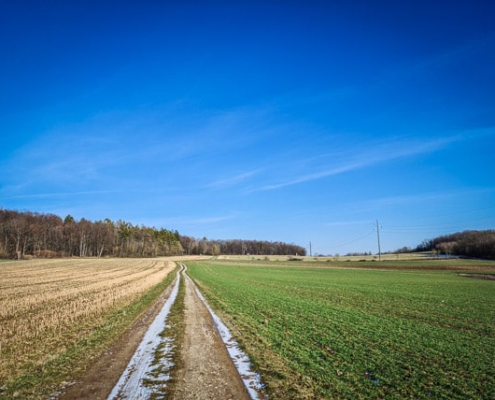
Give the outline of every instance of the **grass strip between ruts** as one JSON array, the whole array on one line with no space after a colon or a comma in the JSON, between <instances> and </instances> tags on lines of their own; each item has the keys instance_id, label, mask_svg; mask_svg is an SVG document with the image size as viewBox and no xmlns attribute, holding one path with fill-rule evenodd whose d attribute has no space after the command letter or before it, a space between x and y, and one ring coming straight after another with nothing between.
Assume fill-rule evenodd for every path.
<instances>
[{"instance_id":1,"label":"grass strip between ruts","mask_svg":"<svg viewBox=\"0 0 495 400\"><path fill-rule=\"evenodd\" d=\"M152 372L154 376L145 380L144 384L153 387L154 391L149 400L171 398L177 381L177 375L178 371L181 367L181 352L185 329L184 311L185 307L185 288L184 275L182 274L176 299L171 308L166 320L167 324L165 330L159 334L163 341L158 347L155 353L155 357L153 363L154 368ZM163 382L159 381L160 377L167 376L169 377ZM172 348L167 350L167 344Z\"/></svg>"}]
</instances>

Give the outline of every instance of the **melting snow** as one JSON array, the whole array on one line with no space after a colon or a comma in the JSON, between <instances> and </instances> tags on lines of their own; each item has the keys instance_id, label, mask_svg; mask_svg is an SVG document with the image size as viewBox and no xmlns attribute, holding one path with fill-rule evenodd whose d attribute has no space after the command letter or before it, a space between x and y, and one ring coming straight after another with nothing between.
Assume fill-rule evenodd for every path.
<instances>
[{"instance_id":1,"label":"melting snow","mask_svg":"<svg viewBox=\"0 0 495 400\"><path fill-rule=\"evenodd\" d=\"M251 364L249 358L242 350L227 327L215 313L211 308L197 287L193 284L197 293L211 314L218 331L223 341L226 346L231 359L232 359L252 400L260 400L259 393L258 391L264 387L264 386L258 373L251 371Z\"/></svg>"},{"instance_id":2,"label":"melting snow","mask_svg":"<svg viewBox=\"0 0 495 400\"><path fill-rule=\"evenodd\" d=\"M177 296L181 276L180 272L175 280L172 291L164 306L149 328L121 377L109 396L107 400L142 399L149 399L155 393L166 386L166 382L171 378L167 373L154 374L157 368L153 364L158 347L164 345L164 356L160 360L161 371L168 371L173 366L170 355L174 346L170 339L161 337L160 333L167 329L166 319ZM260 400L258 391L264 387L258 374L250 370L251 365L248 357L240 348L227 327L214 312L191 279L186 275L194 287L198 295L209 311L220 335L227 348L229 354L235 365L252 400ZM185 265L181 264L184 270Z\"/></svg>"},{"instance_id":3,"label":"melting snow","mask_svg":"<svg viewBox=\"0 0 495 400\"><path fill-rule=\"evenodd\" d=\"M166 342L168 339L160 337L160 333L164 331L166 327L166 319L177 296L180 280L180 272L174 282L172 292L157 316L149 328L121 377L109 396L107 400L134 399L149 399L155 390L159 388L157 385L158 379L162 382L169 379L169 375L163 374L157 379L153 374L153 370L157 367L152 365L154 360L156 351L160 344L165 344L165 349L171 349L171 344ZM169 369L171 365L170 361L166 358L165 360L161 360L165 370ZM152 385L144 385L143 380L149 380Z\"/></svg>"}]
</instances>

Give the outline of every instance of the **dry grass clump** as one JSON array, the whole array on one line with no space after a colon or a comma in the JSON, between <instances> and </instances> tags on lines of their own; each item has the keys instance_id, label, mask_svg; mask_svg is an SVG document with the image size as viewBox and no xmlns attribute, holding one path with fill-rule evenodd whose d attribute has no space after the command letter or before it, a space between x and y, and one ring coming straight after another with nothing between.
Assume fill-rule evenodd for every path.
<instances>
[{"instance_id":1,"label":"dry grass clump","mask_svg":"<svg viewBox=\"0 0 495 400\"><path fill-rule=\"evenodd\" d=\"M54 358L78 340L101 326L109 314L131 303L139 296L163 280L174 267L172 261L152 259L62 259L48 260L11 261L0 264L0 384L24 373L28 367L36 366L42 368L45 363Z\"/></svg>"}]
</instances>

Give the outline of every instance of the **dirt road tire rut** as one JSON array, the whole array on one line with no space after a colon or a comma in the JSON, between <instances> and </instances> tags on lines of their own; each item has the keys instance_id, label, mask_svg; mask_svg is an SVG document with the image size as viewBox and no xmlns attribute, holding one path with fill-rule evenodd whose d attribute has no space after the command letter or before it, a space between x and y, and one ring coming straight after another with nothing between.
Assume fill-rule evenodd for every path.
<instances>
[{"instance_id":1,"label":"dirt road tire rut","mask_svg":"<svg viewBox=\"0 0 495 400\"><path fill-rule=\"evenodd\" d=\"M176 400L189 399L232 399L238 400L250 398L238 373L221 339L208 310L197 294L193 284L189 277L185 274L185 330L181 353L181 364L183 368L178 372L178 379L175 385L175 393L172 398Z\"/></svg>"},{"instance_id":2,"label":"dirt road tire rut","mask_svg":"<svg viewBox=\"0 0 495 400\"><path fill-rule=\"evenodd\" d=\"M172 393L169 399L180 400L187 400L198 399L204 400L215 399L249 400L250 396L220 336L209 311L196 292L194 284L183 270L182 277L185 287L184 310L184 331L177 371L172 375L176 378L172 385ZM61 400L90 399L99 400L107 399L129 362L145 334L148 327L159 313L170 293L170 287L166 292L152 308L130 328L124 334L89 370L72 385L65 388L63 392L55 398Z\"/></svg>"}]
</instances>

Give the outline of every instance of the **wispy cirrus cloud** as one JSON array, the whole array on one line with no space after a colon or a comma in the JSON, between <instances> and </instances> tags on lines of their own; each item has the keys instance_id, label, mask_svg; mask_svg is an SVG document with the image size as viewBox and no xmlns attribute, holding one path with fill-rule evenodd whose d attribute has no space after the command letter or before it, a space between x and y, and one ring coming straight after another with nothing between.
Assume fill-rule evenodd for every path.
<instances>
[{"instance_id":1,"label":"wispy cirrus cloud","mask_svg":"<svg viewBox=\"0 0 495 400\"><path fill-rule=\"evenodd\" d=\"M145 173L136 178L136 171L153 171L153 177L167 175L164 171L187 169L179 161L192 160L196 163L223 154L241 150L257 142L257 137L267 133L263 117L269 112L263 108L243 108L211 112L189 112L188 105L172 104L128 113L114 111L93 115L82 121L62 123L26 143L15 152L0 162L0 171L4 176L3 188L18 194L25 190L44 186L59 187L63 192L68 186L83 192L89 186L95 187L116 186L122 181L136 180L145 181L149 175ZM216 187L233 185L254 175L256 170L215 182ZM118 171L119 179L108 179Z\"/></svg>"},{"instance_id":2,"label":"wispy cirrus cloud","mask_svg":"<svg viewBox=\"0 0 495 400\"><path fill-rule=\"evenodd\" d=\"M458 135L428 140L398 139L386 141L362 144L350 156L348 150L343 153L348 157L340 161L339 165L322 166L318 170L314 170L308 173L303 173L288 179L258 187L249 189L247 192L265 191L274 190L307 182L318 180L364 168L379 164L426 154L441 150L450 144L457 141L462 140L462 136ZM331 159L335 159L335 154L329 154L327 158ZM324 158L325 154L317 158Z\"/></svg>"},{"instance_id":3,"label":"wispy cirrus cloud","mask_svg":"<svg viewBox=\"0 0 495 400\"><path fill-rule=\"evenodd\" d=\"M260 173L262 169L257 169L245 172L226 178L218 180L206 186L212 188L221 188L233 186L240 184L253 177Z\"/></svg>"},{"instance_id":4,"label":"wispy cirrus cloud","mask_svg":"<svg viewBox=\"0 0 495 400\"><path fill-rule=\"evenodd\" d=\"M256 188L248 190L248 192L263 191L273 190L306 182L320 179L340 174L357 169L366 165L366 163L362 163L356 162L357 163L352 163L338 167L310 174L298 176L293 179L286 181L269 185L263 186Z\"/></svg>"},{"instance_id":5,"label":"wispy cirrus cloud","mask_svg":"<svg viewBox=\"0 0 495 400\"><path fill-rule=\"evenodd\" d=\"M490 196L495 192L495 188L468 188L438 192L421 193L417 194L406 195L388 196L349 203L345 204L344 209L349 210L357 209L364 210L374 210L389 209L395 207L418 207L422 203L426 203L430 205L437 204L443 204L457 200L466 200L472 198L486 198Z\"/></svg>"},{"instance_id":6,"label":"wispy cirrus cloud","mask_svg":"<svg viewBox=\"0 0 495 400\"><path fill-rule=\"evenodd\" d=\"M150 225L167 226L179 226L183 227L210 226L222 223L236 218L238 216L233 213L231 214L222 215L204 216L191 216L193 217L185 216L179 217L159 218L155 218L152 220L146 220L143 222Z\"/></svg>"}]
</instances>

